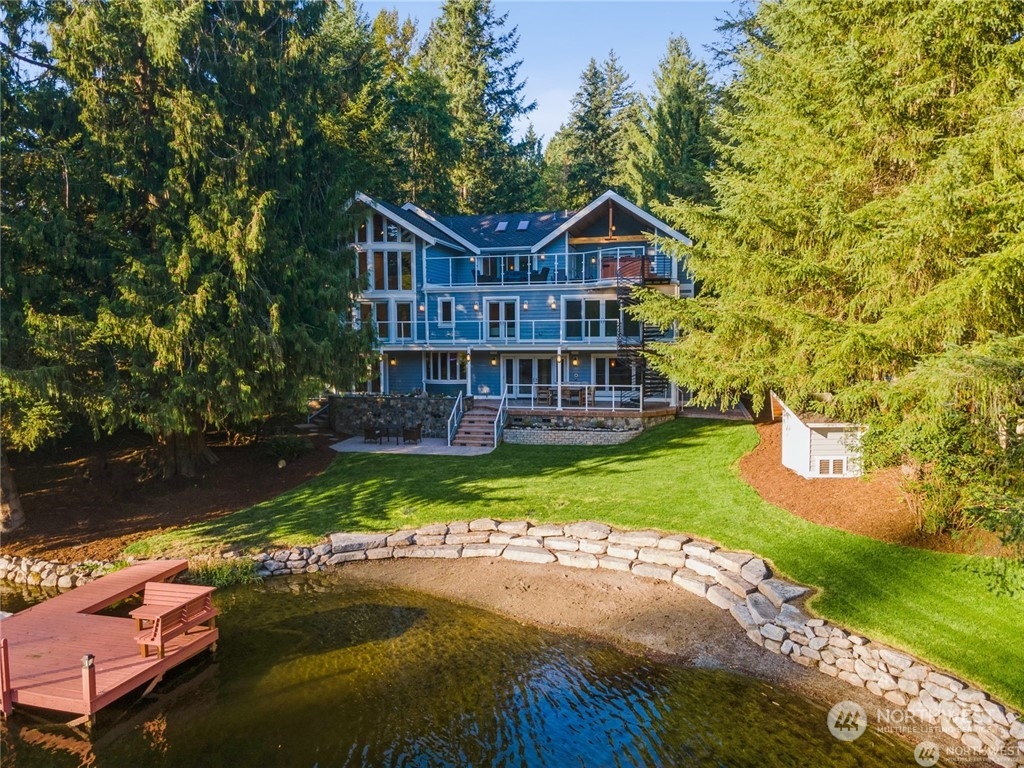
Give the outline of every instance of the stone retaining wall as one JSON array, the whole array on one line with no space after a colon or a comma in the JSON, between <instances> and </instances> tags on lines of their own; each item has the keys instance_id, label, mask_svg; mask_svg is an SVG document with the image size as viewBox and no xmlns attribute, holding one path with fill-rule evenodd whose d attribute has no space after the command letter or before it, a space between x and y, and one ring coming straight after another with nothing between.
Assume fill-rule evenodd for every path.
<instances>
[{"instance_id":1,"label":"stone retaining wall","mask_svg":"<svg viewBox=\"0 0 1024 768\"><path fill-rule=\"evenodd\" d=\"M408 425L423 424L423 437L447 437L447 423L456 399L451 397L425 396L400 396L346 395L329 398L329 422L335 432L360 435L365 424L393 424Z\"/></svg>"},{"instance_id":2,"label":"stone retaining wall","mask_svg":"<svg viewBox=\"0 0 1024 768\"><path fill-rule=\"evenodd\" d=\"M748 553L735 552L683 535L664 535L655 531L617 531L604 524L587 522L564 525L534 525L526 521L500 522L489 518L387 533L364 534L336 533L317 546L266 552L256 556L261 576L310 573L348 562L402 558L440 558L485 557L586 569L604 568L671 583L729 612L751 641L796 663L869 691L912 716L913 722L936 726L976 754L1008 768L1024 767L1024 721L981 691L905 653L847 631L822 619L809 617L799 607L809 588L774 577L765 561Z\"/></svg>"},{"instance_id":3,"label":"stone retaining wall","mask_svg":"<svg viewBox=\"0 0 1024 768\"><path fill-rule=\"evenodd\" d=\"M45 560L13 556L0 556L0 580L7 580L19 585L48 588L70 589L87 583L118 568L114 563L95 561L88 561L67 565Z\"/></svg>"}]
</instances>

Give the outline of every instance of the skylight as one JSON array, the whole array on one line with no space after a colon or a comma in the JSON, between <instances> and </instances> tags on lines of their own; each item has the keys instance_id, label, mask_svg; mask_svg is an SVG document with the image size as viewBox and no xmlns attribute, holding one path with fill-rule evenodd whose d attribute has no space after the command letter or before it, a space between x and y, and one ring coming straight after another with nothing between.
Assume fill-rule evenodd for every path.
<instances>
[{"instance_id":1,"label":"skylight","mask_svg":"<svg viewBox=\"0 0 1024 768\"><path fill-rule=\"evenodd\" d=\"M527 229L529 225L529 220L523 220L518 223L517 230L522 231Z\"/></svg>"},{"instance_id":2,"label":"skylight","mask_svg":"<svg viewBox=\"0 0 1024 768\"><path fill-rule=\"evenodd\" d=\"M504 232L508 225L508 221L502 221L497 224L495 231L498 232Z\"/></svg>"}]
</instances>

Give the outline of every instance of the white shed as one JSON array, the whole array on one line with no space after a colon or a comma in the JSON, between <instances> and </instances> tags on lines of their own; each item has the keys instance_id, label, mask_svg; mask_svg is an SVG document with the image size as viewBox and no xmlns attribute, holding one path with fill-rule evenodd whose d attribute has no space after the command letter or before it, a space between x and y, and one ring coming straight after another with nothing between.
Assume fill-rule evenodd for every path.
<instances>
[{"instance_id":1,"label":"white shed","mask_svg":"<svg viewBox=\"0 0 1024 768\"><path fill-rule=\"evenodd\" d=\"M782 425L782 464L804 478L835 478L860 476L862 472L859 448L861 435L867 430L865 426L836 420L816 413L804 413L798 414L791 409L773 392L771 396L774 415L781 415Z\"/></svg>"}]
</instances>

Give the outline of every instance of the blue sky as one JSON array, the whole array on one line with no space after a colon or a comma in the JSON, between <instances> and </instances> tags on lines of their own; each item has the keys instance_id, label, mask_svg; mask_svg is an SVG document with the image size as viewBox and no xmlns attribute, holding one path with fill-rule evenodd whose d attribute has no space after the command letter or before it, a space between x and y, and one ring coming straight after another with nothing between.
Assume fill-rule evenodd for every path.
<instances>
[{"instance_id":1,"label":"blue sky","mask_svg":"<svg viewBox=\"0 0 1024 768\"><path fill-rule=\"evenodd\" d=\"M568 117L571 99L579 85L580 74L592 57L601 63L613 48L637 90L648 92L651 85L651 75L664 55L669 37L682 34L687 40L694 55L710 63L711 54L705 47L719 42L718 20L736 9L733 3L715 0L645 0L633 2L625 0L506 0L500 3L496 0L493 5L499 14L508 13L506 28L517 26L520 36L517 58L524 60L519 73L526 82L526 101L535 100L538 108L527 118L546 141ZM362 2L364 13L374 17L381 9L397 9L402 17L410 16L417 19L420 35L425 34L431 19L438 15L442 3L425 0L406 0L402 2Z\"/></svg>"}]
</instances>

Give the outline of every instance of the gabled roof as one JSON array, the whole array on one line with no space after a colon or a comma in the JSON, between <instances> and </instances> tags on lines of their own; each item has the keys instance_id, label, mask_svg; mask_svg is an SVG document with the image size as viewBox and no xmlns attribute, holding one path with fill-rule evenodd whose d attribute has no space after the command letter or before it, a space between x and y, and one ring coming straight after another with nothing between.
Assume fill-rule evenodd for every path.
<instances>
[{"instance_id":1,"label":"gabled roof","mask_svg":"<svg viewBox=\"0 0 1024 768\"><path fill-rule=\"evenodd\" d=\"M771 390L770 395L782 408L807 427L812 428L823 428L840 426L847 427L863 427L863 425L847 421L820 413L813 411L805 410L798 413L788 406L777 393Z\"/></svg>"},{"instance_id":2,"label":"gabled roof","mask_svg":"<svg viewBox=\"0 0 1024 768\"><path fill-rule=\"evenodd\" d=\"M407 202L403 207L403 211L408 211L427 222L436 229L445 233L466 248L475 254L479 254L481 250L477 246L465 239L446 225L443 221L444 217L440 217L417 206L411 202Z\"/></svg>"},{"instance_id":3,"label":"gabled roof","mask_svg":"<svg viewBox=\"0 0 1024 768\"><path fill-rule=\"evenodd\" d=\"M480 249L502 249L529 248L560 225L565 219L563 212L531 212L527 213L502 213L479 215L438 217L445 227L477 245ZM499 227L503 221L506 227ZM525 222L526 227L520 226Z\"/></svg>"},{"instance_id":4,"label":"gabled roof","mask_svg":"<svg viewBox=\"0 0 1024 768\"><path fill-rule=\"evenodd\" d=\"M611 190L608 190L586 206L532 245L532 252L536 253L558 237L562 235L587 217L606 201L611 200L642 221L688 245L692 245L692 241L686 236L679 232Z\"/></svg>"},{"instance_id":5,"label":"gabled roof","mask_svg":"<svg viewBox=\"0 0 1024 768\"><path fill-rule=\"evenodd\" d=\"M361 192L357 192L354 199L363 203L390 219L400 224L431 244L441 244L458 251L464 250L464 246L457 243L442 230L435 226L428 220L389 203L375 199Z\"/></svg>"}]
</instances>

